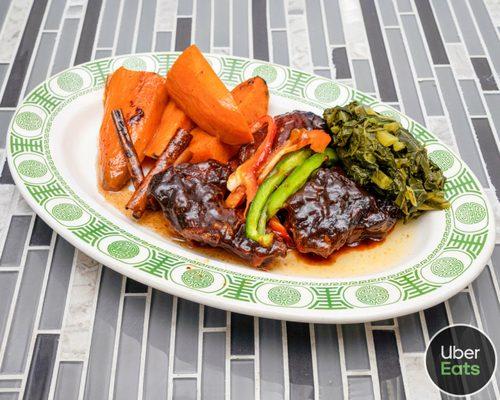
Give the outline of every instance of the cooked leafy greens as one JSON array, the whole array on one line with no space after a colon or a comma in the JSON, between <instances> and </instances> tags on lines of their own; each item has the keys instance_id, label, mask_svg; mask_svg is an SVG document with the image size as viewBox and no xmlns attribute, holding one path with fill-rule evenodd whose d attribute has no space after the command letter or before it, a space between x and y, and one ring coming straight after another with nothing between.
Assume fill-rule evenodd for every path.
<instances>
[{"instance_id":1,"label":"cooked leafy greens","mask_svg":"<svg viewBox=\"0 0 500 400\"><path fill-rule=\"evenodd\" d=\"M347 174L360 185L375 192L382 197L392 200L403 212L405 220L415 218L425 211L449 208L449 203L444 196L445 177L439 167L430 160L424 147L398 122L356 102L352 102L346 106L330 108L324 111L324 117L333 137L333 146Z\"/></svg>"}]
</instances>

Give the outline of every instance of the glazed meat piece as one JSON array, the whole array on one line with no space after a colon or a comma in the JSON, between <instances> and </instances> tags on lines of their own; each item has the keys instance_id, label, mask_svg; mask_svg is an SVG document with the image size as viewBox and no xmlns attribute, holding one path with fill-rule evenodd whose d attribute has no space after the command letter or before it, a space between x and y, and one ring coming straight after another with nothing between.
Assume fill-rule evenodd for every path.
<instances>
[{"instance_id":1,"label":"glazed meat piece","mask_svg":"<svg viewBox=\"0 0 500 400\"><path fill-rule=\"evenodd\" d=\"M263 247L256 242L246 238L244 221L239 211L224 207L224 200L227 194L226 181L231 172L231 168L212 160L196 164L183 164L171 167L163 174L156 175L150 185L150 192L161 206L165 217L175 231L189 240L214 247L220 247L230 251L257 266L277 256L284 257L287 249L284 243L278 240L269 248Z\"/></svg>"},{"instance_id":2,"label":"glazed meat piece","mask_svg":"<svg viewBox=\"0 0 500 400\"><path fill-rule=\"evenodd\" d=\"M331 169L322 168L307 182L305 186L288 200L286 208L286 224L293 236L297 250L303 253L313 253L326 258L334 252L345 245L354 246L365 240L381 241L394 226L400 216L397 209L390 204L380 202L360 188L353 181L348 178L340 168L336 167Z\"/></svg>"},{"instance_id":3,"label":"glazed meat piece","mask_svg":"<svg viewBox=\"0 0 500 400\"><path fill-rule=\"evenodd\" d=\"M288 113L282 114L274 117L277 129L277 137L273 147L273 149L283 144L289 137L292 130L298 128L304 128L309 130L318 129L326 130L326 122L320 117L312 112L300 111L294 111ZM268 129L264 128L254 133L254 142L242 146L239 151L237 156L238 164L240 164L247 160L255 151L266 135Z\"/></svg>"}]
</instances>

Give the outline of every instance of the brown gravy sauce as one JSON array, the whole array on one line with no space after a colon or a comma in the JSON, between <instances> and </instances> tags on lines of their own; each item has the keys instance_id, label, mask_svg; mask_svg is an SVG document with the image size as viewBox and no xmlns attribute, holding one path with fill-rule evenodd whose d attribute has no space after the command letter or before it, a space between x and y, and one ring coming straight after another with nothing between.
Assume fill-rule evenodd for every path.
<instances>
[{"instance_id":1,"label":"brown gravy sauce","mask_svg":"<svg viewBox=\"0 0 500 400\"><path fill-rule=\"evenodd\" d=\"M319 278L345 278L376 273L389 269L401 261L413 246L413 224L403 224L399 222L393 230L383 241L378 242L366 241L355 247L344 247L326 259L312 255L305 255L291 249L285 258L275 259L263 269L272 272L286 275ZM140 220L134 220L130 212L124 208L133 192L126 188L118 192L111 192L100 189L100 192L108 203L112 205L132 220L142 226L146 227L176 243L195 252L204 257L222 260L229 263L249 267L245 262L236 256L221 249L197 245L185 240L169 228L160 211L152 212L148 210Z\"/></svg>"}]
</instances>

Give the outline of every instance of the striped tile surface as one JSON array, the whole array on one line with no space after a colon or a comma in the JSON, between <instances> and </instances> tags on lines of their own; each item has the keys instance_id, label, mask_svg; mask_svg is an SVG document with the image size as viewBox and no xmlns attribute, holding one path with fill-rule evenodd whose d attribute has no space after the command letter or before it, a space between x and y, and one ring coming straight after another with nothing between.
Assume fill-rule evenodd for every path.
<instances>
[{"instance_id":1,"label":"striped tile surface","mask_svg":"<svg viewBox=\"0 0 500 400\"><path fill-rule=\"evenodd\" d=\"M161 293L117 274L74 249L32 212L15 188L5 160L5 133L16 105L29 90L52 74L88 60L133 52L179 50L195 42L203 51L257 58L289 65L349 84L387 102L429 127L445 142L459 152L478 177L495 208L500 231L500 209L496 188L500 190L500 2L491 0L67 0L1 0L0 11L0 399L369 399L436 399L441 397L425 375L422 359L426 344L436 331L451 323L468 323L486 330L500 350L500 232L492 260L474 283L445 303L412 315L372 323L348 325L314 325L262 319L220 311ZM471 397L475 399L499 399L500 370L486 390Z\"/></svg>"}]
</instances>

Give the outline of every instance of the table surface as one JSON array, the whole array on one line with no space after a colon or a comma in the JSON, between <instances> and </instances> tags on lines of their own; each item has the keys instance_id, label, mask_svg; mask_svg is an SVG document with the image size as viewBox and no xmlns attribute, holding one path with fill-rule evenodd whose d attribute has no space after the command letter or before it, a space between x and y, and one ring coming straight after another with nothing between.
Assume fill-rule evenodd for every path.
<instances>
[{"instance_id":1,"label":"table surface","mask_svg":"<svg viewBox=\"0 0 500 400\"><path fill-rule=\"evenodd\" d=\"M478 177L495 208L497 220L497 243L500 243L499 202L494 188L500 189L499 133L500 129L500 2L491 0L243 0L0 0L0 308L0 400L57 398L62 399L240 399L434 399L442 397L426 376L423 360L425 345L436 331L451 323L468 323L484 329L500 350L500 244L496 247L493 259L476 281L453 298L433 308L404 317L365 324L321 325L282 322L228 313L164 294L112 272L73 248L33 213L15 189L5 158L5 139L11 116L25 93L54 73L88 60L133 52L181 50L194 41L204 51L271 60L342 81L395 106L423 124L461 155ZM493 380L475 399L499 399L500 369Z\"/></svg>"}]
</instances>

